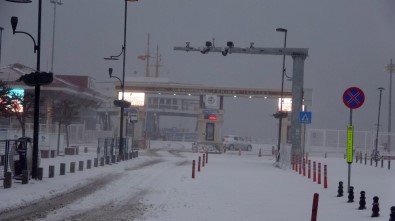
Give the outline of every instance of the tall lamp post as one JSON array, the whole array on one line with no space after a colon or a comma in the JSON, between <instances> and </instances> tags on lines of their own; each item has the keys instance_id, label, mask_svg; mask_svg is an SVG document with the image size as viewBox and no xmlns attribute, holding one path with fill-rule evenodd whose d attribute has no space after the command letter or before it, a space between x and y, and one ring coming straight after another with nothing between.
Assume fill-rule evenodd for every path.
<instances>
[{"instance_id":1,"label":"tall lamp post","mask_svg":"<svg viewBox=\"0 0 395 221\"><path fill-rule=\"evenodd\" d=\"M285 55L283 55L282 74L281 92L280 95L280 103L279 118L279 122L278 141L278 149L277 147L278 153L276 161L277 162L279 162L280 158L280 154L279 154L281 142L282 126L282 119L287 116L285 115L287 114L283 113L282 107L283 103L283 98L284 84L285 66ZM284 34L284 48L286 48L287 33L287 29L281 28L277 28L276 31L279 32L283 32Z\"/></svg>"},{"instance_id":2,"label":"tall lamp post","mask_svg":"<svg viewBox=\"0 0 395 221\"><path fill-rule=\"evenodd\" d=\"M1 48L2 44L2 31L5 29L2 27L0 27L0 66L1 64L1 56L2 46Z\"/></svg>"},{"instance_id":3,"label":"tall lamp post","mask_svg":"<svg viewBox=\"0 0 395 221\"><path fill-rule=\"evenodd\" d=\"M32 177L33 179L37 179L38 163L38 149L39 127L39 113L40 91L40 84L36 84L35 87L34 113L33 134L33 142ZM36 76L40 71L40 61L41 49L40 51L41 43L41 18L42 4L42 0L38 0L38 23L37 44L35 40L31 35L25 32L19 31L15 31L18 21L18 17L12 17L11 22L13 30L13 34L18 33L26 34L33 40L34 44L34 51L37 55L36 72L35 71ZM20 3L31 3L31 0L7 0L5 1Z\"/></svg>"},{"instance_id":4,"label":"tall lamp post","mask_svg":"<svg viewBox=\"0 0 395 221\"><path fill-rule=\"evenodd\" d=\"M126 52L126 43L127 23L127 2L136 2L139 0L124 0L124 36L122 50L121 54L117 56L110 56L110 58L106 58L104 59L111 60L117 60L117 57L123 55L122 79L121 84L122 88L122 93L121 98L123 99L114 101L114 105L121 107L120 120L120 128L119 147L119 154L122 160L124 158L123 139L123 130L124 112L124 108L126 108L130 107L130 103L129 102L125 102L124 97L124 91L125 73Z\"/></svg>"},{"instance_id":5,"label":"tall lamp post","mask_svg":"<svg viewBox=\"0 0 395 221\"><path fill-rule=\"evenodd\" d=\"M375 150L374 157L376 165L377 168L378 160L378 139L379 129L380 117L381 103L382 91L385 89L381 87L378 88L379 92L379 105L378 112L377 129L375 143Z\"/></svg>"},{"instance_id":6,"label":"tall lamp post","mask_svg":"<svg viewBox=\"0 0 395 221\"><path fill-rule=\"evenodd\" d=\"M393 73L395 69L395 65L392 63L392 59L391 58L390 63L387 67L386 65L386 70L388 71L390 75L389 90L389 104L388 121L388 130L387 145L388 151L390 154L391 150L391 124L392 118L391 120L392 112L391 114L392 110L391 102L392 98L392 73Z\"/></svg>"}]
</instances>

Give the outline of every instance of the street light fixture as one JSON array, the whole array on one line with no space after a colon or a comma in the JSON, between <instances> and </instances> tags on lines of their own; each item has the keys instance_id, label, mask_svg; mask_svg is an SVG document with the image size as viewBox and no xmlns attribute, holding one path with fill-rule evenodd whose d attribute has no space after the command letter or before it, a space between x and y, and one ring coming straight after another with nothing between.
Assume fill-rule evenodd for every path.
<instances>
[{"instance_id":1,"label":"street light fixture","mask_svg":"<svg viewBox=\"0 0 395 221\"><path fill-rule=\"evenodd\" d=\"M16 31L16 27L18 23L18 18L14 16L11 19L11 23L13 31L13 34L18 33L26 34L33 40L34 44L34 51L37 55L36 72L31 73L23 76L21 78L27 85L35 87L34 113L33 132L33 145L32 168L32 178L35 179L39 178L38 175L38 154L39 150L38 146L39 134L39 116L40 94L40 85L48 84L52 82L53 78L53 73L40 73L41 37L41 22L42 0L38 0L38 21L37 44L33 37L29 33L20 31ZM20 3L30 3L33 1L27 0L7 0L5 1Z\"/></svg>"},{"instance_id":2,"label":"street light fixture","mask_svg":"<svg viewBox=\"0 0 395 221\"><path fill-rule=\"evenodd\" d=\"M373 155L375 160L376 166L377 168L379 154L378 153L378 139L379 129L380 117L381 103L382 91L385 89L381 87L378 88L379 92L379 105L378 112L377 129L375 143L375 150Z\"/></svg>"},{"instance_id":3,"label":"street light fixture","mask_svg":"<svg viewBox=\"0 0 395 221\"><path fill-rule=\"evenodd\" d=\"M122 98L121 100L116 100L114 101L114 105L121 107L120 120L120 128L119 149L119 154L121 159L124 159L123 138L123 134L124 108L126 108L130 107L130 103L125 101L124 98L124 90L125 74L126 52L126 44L127 22L127 2L136 2L139 0L124 0L125 4L124 5L124 37L123 41L122 50L120 54L116 56L111 56L108 58L103 58L106 60L118 60L118 58L122 55L124 56L123 57L122 80L117 77L113 76L112 75L112 69L108 69L111 70L110 77L118 78L121 82Z\"/></svg>"},{"instance_id":4,"label":"street light fixture","mask_svg":"<svg viewBox=\"0 0 395 221\"><path fill-rule=\"evenodd\" d=\"M278 141L278 147L277 149L278 153L277 157L276 162L279 162L280 158L280 153L279 155L281 142L282 126L282 118L288 116L284 113L283 112L282 108L283 104L283 100L284 84L285 66L285 55L283 55L282 74L281 92L280 95L280 103L279 118L279 122ZM279 32L283 32L284 34L284 48L286 48L287 33L287 29L281 28L277 28L276 31Z\"/></svg>"}]
</instances>

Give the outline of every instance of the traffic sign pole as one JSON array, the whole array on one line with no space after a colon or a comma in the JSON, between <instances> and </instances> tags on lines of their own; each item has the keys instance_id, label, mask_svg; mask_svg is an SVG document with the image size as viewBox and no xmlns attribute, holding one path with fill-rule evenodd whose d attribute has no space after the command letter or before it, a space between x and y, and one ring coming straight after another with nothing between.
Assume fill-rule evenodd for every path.
<instances>
[{"instance_id":1,"label":"traffic sign pole","mask_svg":"<svg viewBox=\"0 0 395 221\"><path fill-rule=\"evenodd\" d=\"M350 188L351 172L351 166L353 159L353 134L352 117L352 108L350 108L350 119L347 135L347 154L348 172L348 185L347 192L348 192Z\"/></svg>"},{"instance_id":2,"label":"traffic sign pole","mask_svg":"<svg viewBox=\"0 0 395 221\"><path fill-rule=\"evenodd\" d=\"M363 105L365 98L364 92L359 88L355 87L349 87L343 94L343 101L346 106L350 109L350 118L349 125L347 129L347 152L348 174L348 187L347 192L348 192L350 188L351 172L351 166L353 159L353 134L354 132L352 122L352 110L360 107Z\"/></svg>"}]
</instances>

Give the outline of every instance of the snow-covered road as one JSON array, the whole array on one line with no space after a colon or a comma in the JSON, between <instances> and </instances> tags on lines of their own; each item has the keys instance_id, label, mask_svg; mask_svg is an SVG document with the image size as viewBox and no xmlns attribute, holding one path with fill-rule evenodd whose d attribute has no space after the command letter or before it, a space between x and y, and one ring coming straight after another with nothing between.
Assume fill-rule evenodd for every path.
<instances>
[{"instance_id":1,"label":"snow-covered road","mask_svg":"<svg viewBox=\"0 0 395 221\"><path fill-rule=\"evenodd\" d=\"M355 203L347 203L347 192L344 197L337 198L337 184L341 179L347 187L347 166L343 159L333 158L328 159L316 157L310 159L328 165L329 187L325 189L310 179L291 170L283 170L273 166L273 158L269 156L258 157L257 148L250 152L243 152L240 157L236 151L230 151L224 154L211 154L207 163L196 175L195 179L191 179L191 162L199 157L203 153L191 153L189 145L174 143L159 143L153 144L151 150L141 150L138 158L113 164L61 176L57 175L54 179L45 178L41 181L31 181L27 186L15 183L11 189L0 189L0 220L134 220L157 221L198 221L202 220L225 221L245 221L264 220L268 221L297 220L310 220L312 200L315 192L320 194L318 213L318 220L323 221L344 220L351 221L370 220L372 199L374 195L380 196L381 216L374 220L389 220L389 208L395 204L395 188L394 171L361 164L352 164L352 184L355 188ZM366 191L367 210L357 210L360 190ZM45 163L55 163L52 158ZM80 154L79 158L89 157ZM265 151L270 151L270 147L266 147Z\"/></svg>"}]
</instances>

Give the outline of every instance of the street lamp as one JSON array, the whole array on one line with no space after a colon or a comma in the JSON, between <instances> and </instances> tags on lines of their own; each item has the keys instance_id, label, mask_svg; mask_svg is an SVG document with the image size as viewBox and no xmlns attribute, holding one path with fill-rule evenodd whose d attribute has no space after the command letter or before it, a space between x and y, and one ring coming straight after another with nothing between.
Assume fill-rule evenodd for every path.
<instances>
[{"instance_id":1,"label":"street lamp","mask_svg":"<svg viewBox=\"0 0 395 221\"><path fill-rule=\"evenodd\" d=\"M1 64L1 53L2 39L2 31L5 29L2 27L0 27L0 66Z\"/></svg>"},{"instance_id":2,"label":"street lamp","mask_svg":"<svg viewBox=\"0 0 395 221\"><path fill-rule=\"evenodd\" d=\"M378 112L377 129L375 143L375 150L373 155L375 160L376 166L377 168L378 160L378 139L379 129L380 117L381 103L382 91L385 89L381 87L378 88L379 92L379 105Z\"/></svg>"},{"instance_id":3,"label":"street lamp","mask_svg":"<svg viewBox=\"0 0 395 221\"><path fill-rule=\"evenodd\" d=\"M54 53L55 37L55 29L56 25L55 27L56 17L56 7L57 5L61 5L63 4L61 0L51 0L50 3L54 4L54 12L53 25L52 42L51 59L51 72L53 72L54 60Z\"/></svg>"},{"instance_id":4,"label":"street lamp","mask_svg":"<svg viewBox=\"0 0 395 221\"><path fill-rule=\"evenodd\" d=\"M120 129L119 150L119 154L121 159L124 159L123 140L123 128L124 108L126 108L130 107L130 103L125 101L124 98L124 90L125 74L126 52L126 44L127 22L127 2L136 2L139 0L124 0L124 37L123 42L122 51L119 55L115 56L110 56L109 58L105 58L105 60L118 60L119 56L123 55L122 80L117 77L113 76L113 77L118 79L121 81L122 99L120 100L115 100L114 103L117 106L121 107L120 120ZM111 70L110 77L111 79L112 75L112 69L108 69Z\"/></svg>"},{"instance_id":5,"label":"street lamp","mask_svg":"<svg viewBox=\"0 0 395 221\"><path fill-rule=\"evenodd\" d=\"M278 153L277 157L276 162L279 162L280 158L280 154L279 154L281 142L282 125L282 121L283 117L286 117L286 114L284 114L282 109L283 101L284 82L285 68L285 54L283 55L282 74L281 92L280 95L280 103L279 118L279 122L278 141ZM281 28L277 28L276 31L279 32L283 32L284 34L284 48L286 48L287 33L287 29Z\"/></svg>"},{"instance_id":6,"label":"street lamp","mask_svg":"<svg viewBox=\"0 0 395 221\"><path fill-rule=\"evenodd\" d=\"M33 133L33 140L32 173L32 178L37 180L38 176L38 151L39 129L39 115L40 93L40 85L48 84L52 82L53 78L53 73L40 73L41 37L41 18L42 4L42 0L38 0L38 23L37 44L33 37L29 33L21 31L15 31L18 23L18 18L14 16L11 19L11 23L13 31L13 34L19 33L28 35L33 41L34 45L34 51L37 55L36 72L31 73L23 76L20 78L29 86L35 86L34 114ZM33 1L28 0L7 0L5 1L20 3L29 3Z\"/></svg>"},{"instance_id":7,"label":"street lamp","mask_svg":"<svg viewBox=\"0 0 395 221\"><path fill-rule=\"evenodd\" d=\"M392 118L391 120L392 110L391 102L392 98L392 74L395 69L395 65L392 62L392 58L390 61L390 64L386 66L386 70L388 71L390 75L389 90L389 104L388 121L388 130L387 145L388 151L390 154L391 150L391 124Z\"/></svg>"}]
</instances>

